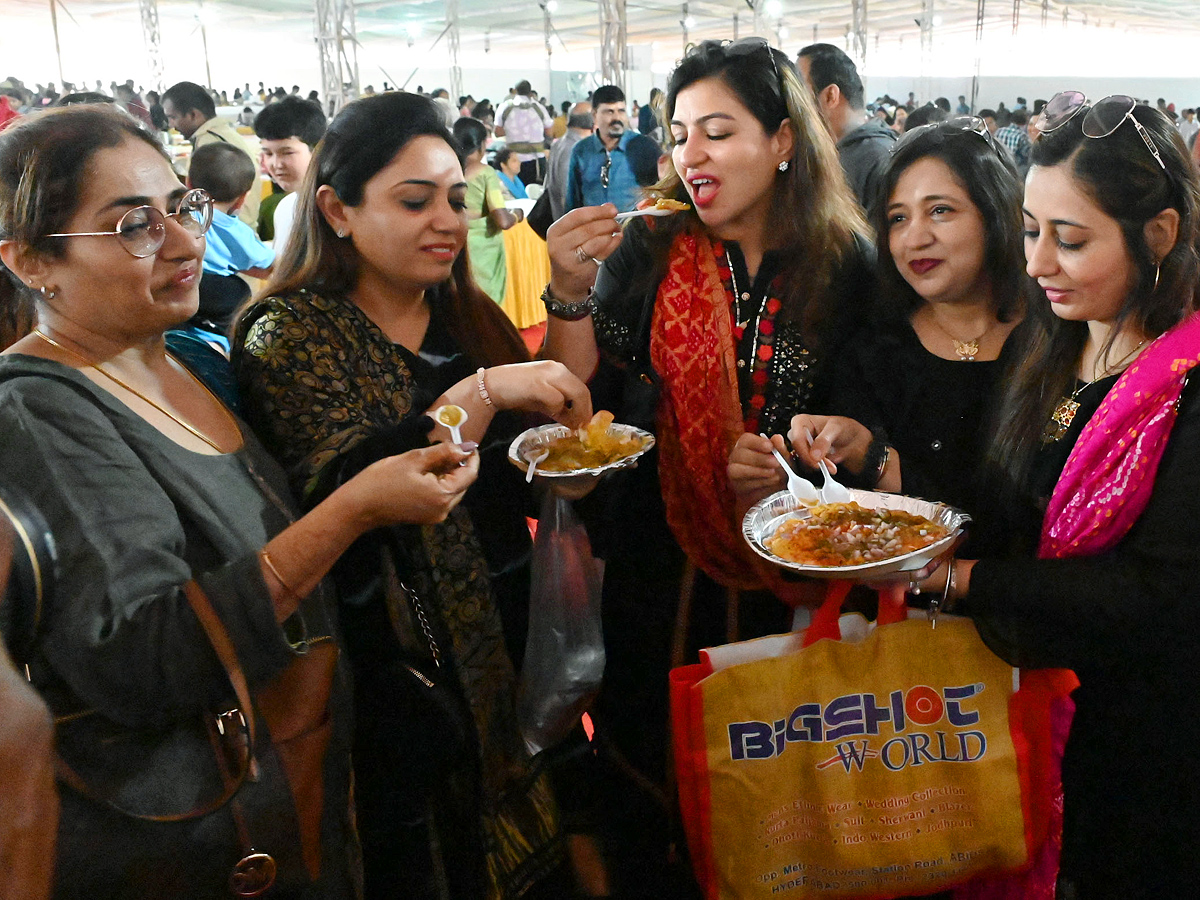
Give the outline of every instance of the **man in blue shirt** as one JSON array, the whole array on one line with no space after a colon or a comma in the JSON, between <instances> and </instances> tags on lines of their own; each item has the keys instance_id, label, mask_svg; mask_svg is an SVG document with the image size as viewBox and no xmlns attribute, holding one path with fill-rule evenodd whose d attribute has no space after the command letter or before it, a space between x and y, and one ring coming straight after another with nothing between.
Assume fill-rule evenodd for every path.
<instances>
[{"instance_id":1,"label":"man in blue shirt","mask_svg":"<svg viewBox=\"0 0 1200 900\"><path fill-rule=\"evenodd\" d=\"M658 182L658 160L662 150L654 140L628 129L625 94L618 86L606 85L595 89L592 99L595 132L573 146L569 167L565 206L567 211L582 206L596 206L610 201L621 211L632 210L642 195L640 189Z\"/></svg>"}]
</instances>

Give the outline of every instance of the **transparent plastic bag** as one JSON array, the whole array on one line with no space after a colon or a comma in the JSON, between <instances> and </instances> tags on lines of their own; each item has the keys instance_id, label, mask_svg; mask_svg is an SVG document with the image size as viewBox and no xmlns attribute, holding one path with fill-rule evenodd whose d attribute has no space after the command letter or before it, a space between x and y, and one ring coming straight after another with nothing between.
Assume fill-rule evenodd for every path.
<instances>
[{"instance_id":1,"label":"transparent plastic bag","mask_svg":"<svg viewBox=\"0 0 1200 900\"><path fill-rule=\"evenodd\" d=\"M561 741L574 727L598 691L603 676L605 657L601 621L602 562L593 557L585 528L576 515L570 501L548 490L542 506L533 552L529 628L517 707L518 726L527 747L534 755Z\"/></svg>"}]
</instances>

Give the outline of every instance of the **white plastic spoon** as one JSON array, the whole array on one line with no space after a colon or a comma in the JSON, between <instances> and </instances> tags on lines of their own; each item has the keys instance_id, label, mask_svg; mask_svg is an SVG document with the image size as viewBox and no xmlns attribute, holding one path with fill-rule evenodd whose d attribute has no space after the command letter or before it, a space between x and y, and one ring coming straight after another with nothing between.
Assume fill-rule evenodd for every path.
<instances>
[{"instance_id":1,"label":"white plastic spoon","mask_svg":"<svg viewBox=\"0 0 1200 900\"><path fill-rule=\"evenodd\" d=\"M461 426L468 420L468 414L464 408L452 404L448 404L439 407L433 415L436 421L449 429L452 441L456 444L462 444Z\"/></svg>"},{"instance_id":2,"label":"white plastic spoon","mask_svg":"<svg viewBox=\"0 0 1200 900\"><path fill-rule=\"evenodd\" d=\"M615 219L619 224L633 218L644 216L667 216L684 211L679 209L662 208L650 206L645 208L621 213L615 215Z\"/></svg>"},{"instance_id":3,"label":"white plastic spoon","mask_svg":"<svg viewBox=\"0 0 1200 900\"><path fill-rule=\"evenodd\" d=\"M786 473L788 490L797 501L803 505L810 506L821 501L816 487L809 481L799 476L794 472L780 452L772 444L771 449L774 456ZM771 440L766 434L760 434L764 439Z\"/></svg>"},{"instance_id":4,"label":"white plastic spoon","mask_svg":"<svg viewBox=\"0 0 1200 900\"><path fill-rule=\"evenodd\" d=\"M819 491L822 503L846 503L851 502L853 498L849 490L833 479L826 462L823 458L818 460L818 464L824 476L824 482ZM804 430L809 446L813 444L814 438L807 426Z\"/></svg>"},{"instance_id":5,"label":"white plastic spoon","mask_svg":"<svg viewBox=\"0 0 1200 900\"><path fill-rule=\"evenodd\" d=\"M549 457L549 448L541 450L529 457L527 457L529 464L526 474L526 482L531 483L534 476L536 467Z\"/></svg>"}]
</instances>

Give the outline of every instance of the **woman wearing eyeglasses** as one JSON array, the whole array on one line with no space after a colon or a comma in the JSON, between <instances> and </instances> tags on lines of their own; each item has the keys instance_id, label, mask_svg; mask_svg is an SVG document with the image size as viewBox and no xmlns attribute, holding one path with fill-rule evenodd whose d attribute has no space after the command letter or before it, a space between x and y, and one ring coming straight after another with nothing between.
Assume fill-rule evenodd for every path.
<instances>
[{"instance_id":1,"label":"woman wearing eyeglasses","mask_svg":"<svg viewBox=\"0 0 1200 900\"><path fill-rule=\"evenodd\" d=\"M657 451L634 472L601 485L591 497L593 546L607 557L605 579L606 680L594 717L614 786L609 794L616 870L653 895L670 843L667 806L655 792L665 776L668 669L699 647L788 629L794 604L816 603L816 587L783 583L756 562L741 536L739 512L727 473L731 450L745 435L772 434L781 446L791 415L827 404L829 365L869 302L872 288L866 227L847 186L833 144L793 66L758 38L732 43L705 41L691 50L671 76L664 112L673 140L671 172L653 191L692 207L671 217L635 220L621 233L610 205L576 210L559 220L548 235L554 274L544 297L550 316L544 352L592 383L593 405L657 432ZM640 397L653 383L661 386L656 398Z\"/></svg>"},{"instance_id":2,"label":"woman wearing eyeglasses","mask_svg":"<svg viewBox=\"0 0 1200 900\"><path fill-rule=\"evenodd\" d=\"M211 202L204 193L184 190L155 140L119 111L80 106L35 116L0 137L0 255L6 271L0 291L3 309L33 305L36 327L0 355L0 484L20 486L48 523L61 565L53 595L34 608L5 611L14 628L4 636L59 719L58 752L79 778L63 776L55 892L58 897L228 897L231 883L250 891L275 878L269 897L353 897L348 806L349 722L347 683L339 668L323 578L337 557L364 531L383 523L440 521L475 477L475 454L447 445L379 461L302 518L292 511L283 474L247 429L165 344L164 332L194 315ZM250 766L246 698L231 672L239 667L258 704L305 658L317 665L306 712L284 703L304 727L294 739L317 744L313 771L286 780L281 765L285 733L267 734L259 716ZM233 647L225 657L200 618L205 607ZM191 606L194 581L209 601Z\"/></svg>"},{"instance_id":3,"label":"woman wearing eyeglasses","mask_svg":"<svg viewBox=\"0 0 1200 900\"><path fill-rule=\"evenodd\" d=\"M1015 666L1069 668L1078 675L1074 716L1062 766L1064 796L1060 898L1189 896L1200 882L1200 864L1187 836L1194 834L1200 797L1193 771L1200 730L1200 597L1195 576L1200 560L1200 379L1193 374L1200 357L1200 318L1195 314L1200 270L1200 184L1179 134L1162 114L1127 97L1111 97L1092 105L1075 92L1055 96L1043 114L1024 197L1026 269L1041 290L1029 310L1029 340L1000 404L1000 423L988 455L995 477L996 510L1006 514L1016 554L1009 558L953 561L933 574L926 586L946 592L955 612L971 616L988 646Z\"/></svg>"},{"instance_id":4,"label":"woman wearing eyeglasses","mask_svg":"<svg viewBox=\"0 0 1200 900\"><path fill-rule=\"evenodd\" d=\"M988 425L998 403L1002 375L1016 341L1011 338L1023 315L1021 185L1007 156L993 144L981 118L956 118L910 131L896 145L882 178L881 200L872 211L872 221L886 250L880 257L878 269L882 288L874 321L851 341L836 367L829 410L837 416L802 415L793 420L789 437L797 455L812 468L821 457L837 465L848 484L941 500L981 517L978 478L988 439ZM783 486L776 464L765 446L740 456L730 473L750 490L750 501ZM816 436L810 446L805 430Z\"/></svg>"}]
</instances>

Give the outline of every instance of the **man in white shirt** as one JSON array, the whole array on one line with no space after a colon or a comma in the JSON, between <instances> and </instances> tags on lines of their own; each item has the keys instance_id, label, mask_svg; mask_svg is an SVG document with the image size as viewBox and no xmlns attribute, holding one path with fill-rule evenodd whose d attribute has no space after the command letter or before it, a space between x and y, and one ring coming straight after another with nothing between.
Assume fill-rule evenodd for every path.
<instances>
[{"instance_id":1,"label":"man in white shirt","mask_svg":"<svg viewBox=\"0 0 1200 900\"><path fill-rule=\"evenodd\" d=\"M516 94L501 103L495 113L495 134L505 138L506 145L517 154L521 162L520 179L526 184L543 182L545 176L546 142L551 135L553 120L544 107L531 96L532 88L526 79L515 85Z\"/></svg>"}]
</instances>

